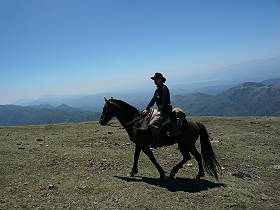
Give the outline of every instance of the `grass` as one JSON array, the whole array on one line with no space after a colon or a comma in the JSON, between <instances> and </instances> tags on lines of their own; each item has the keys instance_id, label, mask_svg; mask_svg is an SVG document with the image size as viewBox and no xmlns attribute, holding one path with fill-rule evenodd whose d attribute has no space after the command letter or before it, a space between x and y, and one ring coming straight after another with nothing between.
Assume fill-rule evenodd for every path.
<instances>
[{"instance_id":1,"label":"grass","mask_svg":"<svg viewBox=\"0 0 280 210\"><path fill-rule=\"evenodd\" d=\"M139 164L139 174L134 178L127 176L132 167L134 151L134 144L130 142L126 133L117 121L112 121L112 127L102 126L95 122L49 125L0 127L0 209L109 209L210 209L253 209L272 210L280 209L279 194L279 118L275 117L193 117L192 119L202 122L207 127L212 139L212 145L223 168L223 174L219 182L206 175L202 180L193 180L198 170L194 158L179 171L175 180L159 180L159 175L155 168L145 155L141 153ZM182 159L176 145L153 150L156 158L167 172ZM196 147L200 147L199 140Z\"/></svg>"}]
</instances>

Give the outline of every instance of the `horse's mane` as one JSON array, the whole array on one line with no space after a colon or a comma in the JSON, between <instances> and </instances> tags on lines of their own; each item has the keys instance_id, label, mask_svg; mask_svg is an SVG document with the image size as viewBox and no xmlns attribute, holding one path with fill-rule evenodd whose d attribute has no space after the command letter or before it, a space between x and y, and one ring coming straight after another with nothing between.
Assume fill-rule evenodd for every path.
<instances>
[{"instance_id":1,"label":"horse's mane","mask_svg":"<svg viewBox=\"0 0 280 210\"><path fill-rule=\"evenodd\" d=\"M122 107L124 107L127 111L131 110L132 112L139 113L139 110L133 106L121 100L115 99L110 99L110 101L115 103Z\"/></svg>"}]
</instances>

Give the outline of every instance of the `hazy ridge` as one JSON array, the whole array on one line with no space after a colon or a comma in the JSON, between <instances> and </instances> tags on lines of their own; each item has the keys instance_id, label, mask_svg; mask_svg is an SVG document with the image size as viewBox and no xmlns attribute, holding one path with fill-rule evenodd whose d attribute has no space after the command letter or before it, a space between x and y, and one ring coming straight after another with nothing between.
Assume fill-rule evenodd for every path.
<instances>
[{"instance_id":1,"label":"hazy ridge","mask_svg":"<svg viewBox=\"0 0 280 210\"><path fill-rule=\"evenodd\" d=\"M46 124L51 124L58 123L73 122L92 121L97 119L101 115L98 113L88 111L84 111L79 109L73 108L69 106L64 104L56 107L52 107L51 105L45 104L46 105L31 106L23 107L25 106L7 105L0 105L0 125L4 126L9 125L23 125Z\"/></svg>"},{"instance_id":2,"label":"hazy ridge","mask_svg":"<svg viewBox=\"0 0 280 210\"><path fill-rule=\"evenodd\" d=\"M180 107L184 109L189 116L279 116L280 112L280 97L279 79L269 79L260 83L254 82L246 82L228 89L218 94L213 95L202 93L197 93L182 95L176 95L172 97L172 103L174 107ZM56 123L72 122L93 121L99 120L102 108L101 106L97 107L90 111L83 108L74 108L68 105L64 104L57 106L52 106L48 104L41 104L39 105L27 106L5 105L0 105L0 125L4 126L11 125L53 124ZM149 99L147 95L144 97L138 96L130 99L130 102L139 109L143 109L148 102ZM97 101L93 100L92 104L104 104L104 100L101 96ZM121 100L125 100L122 96Z\"/></svg>"}]
</instances>

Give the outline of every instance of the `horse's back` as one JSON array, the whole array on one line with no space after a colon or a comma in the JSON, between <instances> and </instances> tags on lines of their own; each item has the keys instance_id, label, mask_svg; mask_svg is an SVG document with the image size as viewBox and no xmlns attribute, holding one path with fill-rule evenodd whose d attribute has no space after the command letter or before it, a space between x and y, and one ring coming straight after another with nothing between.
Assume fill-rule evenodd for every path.
<instances>
[{"instance_id":1,"label":"horse's back","mask_svg":"<svg viewBox=\"0 0 280 210\"><path fill-rule=\"evenodd\" d=\"M188 130L187 132L189 136L193 139L197 139L199 135L200 129L200 128L197 121L195 121L191 120L186 117L187 122L188 126Z\"/></svg>"}]
</instances>

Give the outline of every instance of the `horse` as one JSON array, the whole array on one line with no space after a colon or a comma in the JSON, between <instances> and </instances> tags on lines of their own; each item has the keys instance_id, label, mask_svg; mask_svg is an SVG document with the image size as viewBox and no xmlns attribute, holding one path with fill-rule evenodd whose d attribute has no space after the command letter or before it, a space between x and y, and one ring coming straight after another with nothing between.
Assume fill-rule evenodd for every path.
<instances>
[{"instance_id":1,"label":"horse","mask_svg":"<svg viewBox=\"0 0 280 210\"><path fill-rule=\"evenodd\" d=\"M175 122L171 127L180 131L175 133L171 136L164 135L164 133L160 136L161 142L158 146L168 146L177 143L180 151L183 157L183 160L173 167L170 173L169 178L174 179L176 174L191 157L191 153L196 160L199 168L198 173L195 177L195 180L205 176L204 170L211 176L218 180L221 169L211 145L207 129L202 123L186 119L188 126L184 129L177 127ZM138 161L141 151L143 151L154 165L158 171L161 179L165 179L168 178L165 174L165 172L156 160L150 147L153 141L153 137L150 129L144 130L139 130L135 129L139 120L141 119L142 114L138 109L127 103L121 100L111 98L109 100L105 98L105 104L100 118L99 123L104 126L115 116L126 131L131 141L135 143L134 161L132 169L129 175L134 177L138 172ZM201 154L198 151L195 146L195 142L200 136Z\"/></svg>"}]
</instances>

